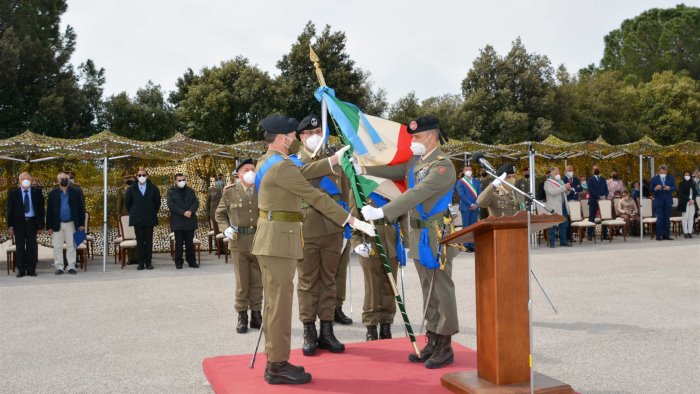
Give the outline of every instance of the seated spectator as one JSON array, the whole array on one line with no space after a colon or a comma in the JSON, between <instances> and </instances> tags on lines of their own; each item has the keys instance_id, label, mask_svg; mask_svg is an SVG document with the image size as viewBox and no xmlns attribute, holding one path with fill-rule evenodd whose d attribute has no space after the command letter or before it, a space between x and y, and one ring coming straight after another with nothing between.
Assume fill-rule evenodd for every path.
<instances>
[{"instance_id":1,"label":"seated spectator","mask_svg":"<svg viewBox=\"0 0 700 394\"><path fill-rule=\"evenodd\" d=\"M582 175L582 176L579 177L579 181L581 189L579 193L578 200L590 198L589 197L587 181L586 177Z\"/></svg>"},{"instance_id":2,"label":"seated spectator","mask_svg":"<svg viewBox=\"0 0 700 394\"><path fill-rule=\"evenodd\" d=\"M635 200L631 198L629 192L623 190L622 194L622 198L617 202L616 209L616 217L625 221L627 225L627 232L628 236L631 235L632 231L635 225L638 225L639 221L638 209Z\"/></svg>"}]
</instances>

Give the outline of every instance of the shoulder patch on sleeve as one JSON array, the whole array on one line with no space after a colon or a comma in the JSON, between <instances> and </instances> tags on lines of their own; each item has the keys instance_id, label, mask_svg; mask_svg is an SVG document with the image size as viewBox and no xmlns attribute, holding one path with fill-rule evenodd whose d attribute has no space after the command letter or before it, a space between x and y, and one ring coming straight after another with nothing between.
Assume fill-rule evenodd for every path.
<instances>
[{"instance_id":1,"label":"shoulder patch on sleeve","mask_svg":"<svg viewBox=\"0 0 700 394\"><path fill-rule=\"evenodd\" d=\"M438 170L439 174L445 174L446 170L446 167L441 165L441 166L438 167Z\"/></svg>"}]
</instances>

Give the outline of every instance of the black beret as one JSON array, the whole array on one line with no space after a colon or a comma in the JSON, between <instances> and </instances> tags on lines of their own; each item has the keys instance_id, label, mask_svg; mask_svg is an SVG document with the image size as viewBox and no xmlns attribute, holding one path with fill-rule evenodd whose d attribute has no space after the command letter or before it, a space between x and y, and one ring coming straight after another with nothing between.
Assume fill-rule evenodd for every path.
<instances>
[{"instance_id":1,"label":"black beret","mask_svg":"<svg viewBox=\"0 0 700 394\"><path fill-rule=\"evenodd\" d=\"M499 176L505 173L509 175L511 175L515 174L515 168L513 164L511 163L506 163L500 166L499 166L496 172L496 175Z\"/></svg>"},{"instance_id":2,"label":"black beret","mask_svg":"<svg viewBox=\"0 0 700 394\"><path fill-rule=\"evenodd\" d=\"M291 132L295 132L298 126L298 122L296 119L283 115L270 115L262 120L261 124L263 131L275 134L286 134Z\"/></svg>"},{"instance_id":3,"label":"black beret","mask_svg":"<svg viewBox=\"0 0 700 394\"><path fill-rule=\"evenodd\" d=\"M241 168L243 166L247 164L249 164L254 165L254 161L252 158L248 158L248 159L243 160L236 168L235 172L237 173Z\"/></svg>"},{"instance_id":4,"label":"black beret","mask_svg":"<svg viewBox=\"0 0 700 394\"><path fill-rule=\"evenodd\" d=\"M439 121L438 118L430 116L422 116L413 121L409 122L408 133L413 134L429 130L440 129Z\"/></svg>"},{"instance_id":5,"label":"black beret","mask_svg":"<svg viewBox=\"0 0 700 394\"><path fill-rule=\"evenodd\" d=\"M311 114L302 119L297 128L297 132L303 132L303 131L316 129L321 127L321 119L314 114Z\"/></svg>"},{"instance_id":6,"label":"black beret","mask_svg":"<svg viewBox=\"0 0 700 394\"><path fill-rule=\"evenodd\" d=\"M437 117L429 116L423 116L418 118L415 120L410 122L408 126L408 130L409 134L413 134L425 131L432 130L438 130L440 142L445 142L449 139L440 129L439 119Z\"/></svg>"}]
</instances>

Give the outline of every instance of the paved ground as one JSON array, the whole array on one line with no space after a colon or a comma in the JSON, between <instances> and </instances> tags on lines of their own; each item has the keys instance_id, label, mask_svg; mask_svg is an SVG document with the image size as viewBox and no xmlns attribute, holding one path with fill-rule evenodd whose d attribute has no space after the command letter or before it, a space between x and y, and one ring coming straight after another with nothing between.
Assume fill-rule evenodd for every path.
<instances>
[{"instance_id":1,"label":"paved ground","mask_svg":"<svg viewBox=\"0 0 700 394\"><path fill-rule=\"evenodd\" d=\"M3 260L0 267L0 393L211 393L200 367L203 357L252 352L258 332L236 335L233 305L234 277L232 266L212 256L203 257L202 268L177 270L166 255L159 255L154 271L137 271L133 265L122 271L109 260L105 274L95 259L87 273L55 277L43 260L38 278L5 276ZM574 385L582 393L687 393L700 388L700 239L666 242L630 240L571 248L537 248L533 253L533 268L559 310L555 315L539 290L535 288L534 353L536 370ZM456 341L475 348L474 286L473 255L461 254L455 261L454 278L458 288L460 331ZM410 266L404 271L408 312L418 331L421 301L416 272ZM355 257L351 262L353 318L359 318L363 289L361 270ZM364 328L358 322L349 327L336 327L337 337L348 342L364 340ZM302 323L293 321L293 347L301 347ZM393 330L396 336L404 332L397 316Z\"/></svg>"}]
</instances>

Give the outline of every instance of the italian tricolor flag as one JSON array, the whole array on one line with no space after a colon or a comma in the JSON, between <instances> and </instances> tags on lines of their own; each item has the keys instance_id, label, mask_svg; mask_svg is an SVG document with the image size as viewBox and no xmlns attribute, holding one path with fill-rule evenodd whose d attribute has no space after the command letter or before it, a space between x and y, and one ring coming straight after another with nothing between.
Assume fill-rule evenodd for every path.
<instances>
[{"instance_id":1,"label":"italian tricolor flag","mask_svg":"<svg viewBox=\"0 0 700 394\"><path fill-rule=\"evenodd\" d=\"M333 89L322 85L315 93L315 97L320 101L325 101L329 113L334 120L344 137L352 147L354 156L362 166L372 166L393 165L406 162L413 156L410 147L412 138L405 125L385 119L365 114L355 105L337 99ZM381 178L366 175L357 177L366 197L375 192L389 199L395 198L407 189L404 181L396 182ZM352 179L355 175L351 164L345 159L342 164L344 172Z\"/></svg>"}]
</instances>

